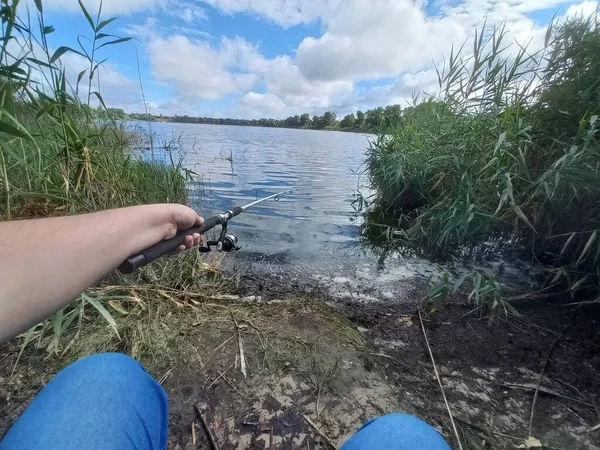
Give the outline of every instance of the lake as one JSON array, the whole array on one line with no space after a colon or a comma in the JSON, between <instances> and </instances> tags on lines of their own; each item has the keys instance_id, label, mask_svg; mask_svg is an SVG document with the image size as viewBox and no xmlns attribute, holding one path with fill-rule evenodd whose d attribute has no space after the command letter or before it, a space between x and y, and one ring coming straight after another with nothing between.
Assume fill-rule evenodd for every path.
<instances>
[{"instance_id":1,"label":"lake","mask_svg":"<svg viewBox=\"0 0 600 450\"><path fill-rule=\"evenodd\" d=\"M360 239L362 216L353 205L358 189L365 196L370 195L361 167L369 140L366 134L325 131L156 122L151 124L153 134L167 140L178 139L184 166L197 174L189 192L190 205L205 217L292 187L299 188L291 195L282 195L279 201L270 200L249 210L230 222L229 231L237 235L242 249L229 259L244 264L256 271L267 271L318 282L342 297L358 297L364 300L395 296L400 285L419 274L428 275L434 268L426 261L389 254L383 265L380 251L362 247ZM136 122L136 126L147 128L147 124Z\"/></svg>"}]
</instances>

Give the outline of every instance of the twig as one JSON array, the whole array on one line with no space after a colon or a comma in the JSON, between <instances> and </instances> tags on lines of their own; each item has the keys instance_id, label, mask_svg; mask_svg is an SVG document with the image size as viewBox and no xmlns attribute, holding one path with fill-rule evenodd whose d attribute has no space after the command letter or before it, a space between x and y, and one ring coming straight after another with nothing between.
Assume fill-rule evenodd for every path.
<instances>
[{"instance_id":1,"label":"twig","mask_svg":"<svg viewBox=\"0 0 600 450\"><path fill-rule=\"evenodd\" d=\"M548 365L554 350L560 341L562 336L559 336L554 342L550 349L543 365L540 373L535 387L531 410L530 415L528 433L529 436L532 436L532 429L534 416L535 412L535 408L543 379L544 377L545 371Z\"/></svg>"},{"instance_id":2,"label":"twig","mask_svg":"<svg viewBox=\"0 0 600 450\"><path fill-rule=\"evenodd\" d=\"M238 340L238 344L240 360L240 369L245 379L247 377L246 362L244 354L244 350L243 343L241 335L241 330L234 316L232 310L231 314L235 327L237 331Z\"/></svg>"},{"instance_id":3,"label":"twig","mask_svg":"<svg viewBox=\"0 0 600 450\"><path fill-rule=\"evenodd\" d=\"M600 424L599 424L595 426L590 429L591 432L595 431L600 429Z\"/></svg>"},{"instance_id":4,"label":"twig","mask_svg":"<svg viewBox=\"0 0 600 450\"><path fill-rule=\"evenodd\" d=\"M226 344L236 336L235 332L234 334L227 339L217 347L213 350L206 360L206 363L200 368L202 369L210 360L216 351L218 350Z\"/></svg>"},{"instance_id":5,"label":"twig","mask_svg":"<svg viewBox=\"0 0 600 450\"><path fill-rule=\"evenodd\" d=\"M533 421L535 413L535 408L540 389L545 373L547 367L550 361L552 355L554 351L558 344L572 324L574 320L576 314L578 310L577 307L571 316L571 320L554 342L549 351L546 359L544 363L538 379L533 398L530 416L528 432L529 432L529 436L532 436L532 431Z\"/></svg>"},{"instance_id":6,"label":"twig","mask_svg":"<svg viewBox=\"0 0 600 450\"><path fill-rule=\"evenodd\" d=\"M336 450L338 450L338 448L333 442L323 431L319 429L315 423L306 415L302 415L302 416L309 425L312 426L317 433L333 448Z\"/></svg>"},{"instance_id":7,"label":"twig","mask_svg":"<svg viewBox=\"0 0 600 450\"><path fill-rule=\"evenodd\" d=\"M196 444L196 438L195 421L192 421L191 427L192 429L192 443L194 447Z\"/></svg>"},{"instance_id":8,"label":"twig","mask_svg":"<svg viewBox=\"0 0 600 450\"><path fill-rule=\"evenodd\" d=\"M167 371L158 381L158 383L162 385L166 380L172 373L174 369L174 367L167 370Z\"/></svg>"},{"instance_id":9,"label":"twig","mask_svg":"<svg viewBox=\"0 0 600 450\"><path fill-rule=\"evenodd\" d=\"M194 408L197 417L201 423L203 427L209 441L212 450L219 450L219 448L210 429L206 420L201 412L199 407L195 403Z\"/></svg>"},{"instance_id":10,"label":"twig","mask_svg":"<svg viewBox=\"0 0 600 450\"><path fill-rule=\"evenodd\" d=\"M319 384L318 390L316 404L316 418L318 422L320 416L319 407L320 399L321 387Z\"/></svg>"},{"instance_id":11,"label":"twig","mask_svg":"<svg viewBox=\"0 0 600 450\"><path fill-rule=\"evenodd\" d=\"M545 388L539 385L538 391L545 394L568 400L593 408L592 404L575 398L563 395L550 389ZM502 386L509 388L520 389L532 391L535 391L537 386L532 384L514 384L502 384Z\"/></svg>"},{"instance_id":12,"label":"twig","mask_svg":"<svg viewBox=\"0 0 600 450\"><path fill-rule=\"evenodd\" d=\"M243 398L245 398L244 396L232 383L224 374L218 371L218 374L219 372L221 378L235 391Z\"/></svg>"},{"instance_id":13,"label":"twig","mask_svg":"<svg viewBox=\"0 0 600 450\"><path fill-rule=\"evenodd\" d=\"M559 336L561 335L561 333L544 327L529 321L524 320L515 318L515 321L519 321L525 325L532 326L536 328L541 331L543 331ZM575 342L587 345L598 348L600 348L600 345L589 341L579 339L567 336L563 336L564 340ZM512 321L507 321L507 323L512 325Z\"/></svg>"},{"instance_id":14,"label":"twig","mask_svg":"<svg viewBox=\"0 0 600 450\"><path fill-rule=\"evenodd\" d=\"M600 412L595 401L593 396L591 394L589 397L592 404L595 410L597 416L600 421Z\"/></svg>"},{"instance_id":15,"label":"twig","mask_svg":"<svg viewBox=\"0 0 600 450\"><path fill-rule=\"evenodd\" d=\"M590 301L586 301L570 303L559 305L563 307L575 306L588 305L595 304L599 304L600 302L600 298L597 298L597 299Z\"/></svg>"},{"instance_id":16,"label":"twig","mask_svg":"<svg viewBox=\"0 0 600 450\"><path fill-rule=\"evenodd\" d=\"M456 416L456 420L457 420L473 428L480 430L481 432L488 433L511 439L518 441L522 441L522 438L515 436L487 429L481 426L475 424L459 416Z\"/></svg>"},{"instance_id":17,"label":"twig","mask_svg":"<svg viewBox=\"0 0 600 450\"><path fill-rule=\"evenodd\" d=\"M223 378L225 373L226 373L233 367L234 363L233 363L228 367L226 368L224 372L222 372L222 373L218 371L219 375L212 383L206 388L204 389L207 390L211 388L219 379Z\"/></svg>"},{"instance_id":18,"label":"twig","mask_svg":"<svg viewBox=\"0 0 600 450\"><path fill-rule=\"evenodd\" d=\"M433 366L434 372L441 390L446 407L448 412L452 427L456 437L458 445L459 450L463 449L458 431L455 424L452 413L449 406L442 383L441 379L436 366L434 358L428 339L422 318L420 309L418 307L417 309L421 326L430 357Z\"/></svg>"},{"instance_id":19,"label":"twig","mask_svg":"<svg viewBox=\"0 0 600 450\"><path fill-rule=\"evenodd\" d=\"M269 450L274 450L273 443L274 445L273 432L273 424L271 424L270 428L269 445Z\"/></svg>"},{"instance_id":20,"label":"twig","mask_svg":"<svg viewBox=\"0 0 600 450\"><path fill-rule=\"evenodd\" d=\"M564 386L568 387L578 393L580 397L585 399L586 397L581 391L574 386L559 379L555 377L550 377L553 379ZM593 402L590 403L596 408ZM600 415L597 416L600 418ZM598 412L597 409L596 410L596 412Z\"/></svg>"}]
</instances>

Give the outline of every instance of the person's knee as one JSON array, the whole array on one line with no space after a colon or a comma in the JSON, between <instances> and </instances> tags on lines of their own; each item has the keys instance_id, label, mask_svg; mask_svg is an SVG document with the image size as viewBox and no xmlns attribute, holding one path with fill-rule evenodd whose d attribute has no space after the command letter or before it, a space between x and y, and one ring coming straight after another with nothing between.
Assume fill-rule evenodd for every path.
<instances>
[{"instance_id":1,"label":"person's knee","mask_svg":"<svg viewBox=\"0 0 600 450\"><path fill-rule=\"evenodd\" d=\"M421 425L425 426L430 427L428 424L414 416L404 413L391 413L386 415L378 417L374 419L368 423L377 422L381 426L395 426L399 425L404 426L421 426Z\"/></svg>"},{"instance_id":2,"label":"person's knee","mask_svg":"<svg viewBox=\"0 0 600 450\"><path fill-rule=\"evenodd\" d=\"M102 375L108 378L116 377L116 379L123 378L124 375L138 374L145 371L139 362L125 354L121 353L98 353L80 359L66 367L61 373L66 373L79 376L86 377L90 375L98 376Z\"/></svg>"},{"instance_id":3,"label":"person's knee","mask_svg":"<svg viewBox=\"0 0 600 450\"><path fill-rule=\"evenodd\" d=\"M148 393L148 388L161 397L167 397L160 386L146 371L138 361L122 353L101 353L85 357L64 368L50 383L65 384L72 391L84 390L89 392L94 390L113 391L118 392L122 395L132 394L142 390Z\"/></svg>"},{"instance_id":4,"label":"person's knee","mask_svg":"<svg viewBox=\"0 0 600 450\"><path fill-rule=\"evenodd\" d=\"M419 450L423 449L434 450L449 450L448 445L434 428L425 422L411 415L402 413L392 413L371 420L364 424L358 432L343 445L342 450L373 449Z\"/></svg>"},{"instance_id":5,"label":"person's knee","mask_svg":"<svg viewBox=\"0 0 600 450\"><path fill-rule=\"evenodd\" d=\"M58 435L69 435L73 448L97 448L90 444L101 435L110 448L164 448L166 444L168 424L168 404L166 392L145 370L140 363L121 353L104 353L86 357L70 365L57 374L36 397L10 430L2 443L8 448L41 448L44 441ZM80 424L76 433L71 428L73 423ZM33 436L30 429L36 429Z\"/></svg>"}]
</instances>

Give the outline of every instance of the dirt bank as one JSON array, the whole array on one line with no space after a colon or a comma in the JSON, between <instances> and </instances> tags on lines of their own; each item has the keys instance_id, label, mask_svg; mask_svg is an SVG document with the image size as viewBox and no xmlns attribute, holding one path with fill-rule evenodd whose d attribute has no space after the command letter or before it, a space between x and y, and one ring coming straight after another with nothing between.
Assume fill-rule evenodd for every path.
<instances>
[{"instance_id":1,"label":"dirt bank","mask_svg":"<svg viewBox=\"0 0 600 450\"><path fill-rule=\"evenodd\" d=\"M170 449L208 448L206 438L195 417L192 405L199 404L222 449L311 449L338 446L370 418L393 411L405 411L425 419L441 431L455 449L458 445L431 361L415 305L390 301L372 304L344 303L327 304L318 294L286 296L238 281L237 289L229 283L231 294L164 291L160 296L144 300L142 284L135 285L141 301L116 314L121 336L120 341L103 322L91 321L84 332L61 357L32 348L26 349L12 376L11 371L19 351L20 340L12 341L0 349L4 363L0 369L0 435L5 431L47 380L68 362L89 353L108 350L123 351L141 360L155 377L160 380L170 396ZM600 444L600 431L590 431L600 420L596 405L600 403L598 307L588 306L577 309L522 307L523 318L493 324L468 314L469 308L458 302L422 319L463 448L507 449L522 446L531 435L549 449L594 449ZM540 385L530 434L529 425L533 399L543 366L546 372ZM243 349L246 377L242 372L240 345Z\"/></svg>"}]
</instances>

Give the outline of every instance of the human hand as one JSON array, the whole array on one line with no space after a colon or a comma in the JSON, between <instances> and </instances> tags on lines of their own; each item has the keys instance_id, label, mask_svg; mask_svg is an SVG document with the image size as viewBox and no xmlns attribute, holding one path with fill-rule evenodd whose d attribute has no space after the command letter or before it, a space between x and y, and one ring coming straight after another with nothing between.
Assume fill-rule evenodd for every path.
<instances>
[{"instance_id":1,"label":"human hand","mask_svg":"<svg viewBox=\"0 0 600 450\"><path fill-rule=\"evenodd\" d=\"M186 206L177 204L170 204L170 227L164 239L172 239L178 231L184 230L204 224L204 219L200 216L192 209ZM195 246L201 245L204 241L204 236L198 233L193 233L192 235L186 236L183 244L178 247L177 251L180 252ZM162 206L167 207L167 205L159 205Z\"/></svg>"},{"instance_id":2,"label":"human hand","mask_svg":"<svg viewBox=\"0 0 600 450\"><path fill-rule=\"evenodd\" d=\"M151 219L157 226L164 230L162 235L161 240L167 240L173 238L178 231L186 230L192 227L200 226L204 223L204 219L197 214L194 210L186 206L179 204L155 204L151 205L144 205L140 207ZM182 251L203 243L204 237L197 233L185 237L184 243L177 248L177 252Z\"/></svg>"}]
</instances>

